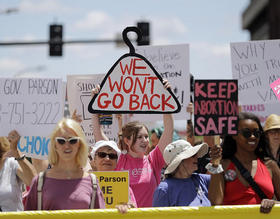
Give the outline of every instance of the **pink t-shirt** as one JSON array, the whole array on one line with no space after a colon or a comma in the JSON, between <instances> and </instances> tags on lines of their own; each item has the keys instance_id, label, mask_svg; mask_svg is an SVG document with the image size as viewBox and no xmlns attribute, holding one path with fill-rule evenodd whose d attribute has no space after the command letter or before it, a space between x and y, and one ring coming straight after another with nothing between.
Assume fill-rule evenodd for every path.
<instances>
[{"instance_id":1,"label":"pink t-shirt","mask_svg":"<svg viewBox=\"0 0 280 219\"><path fill-rule=\"evenodd\" d=\"M56 210L79 209L89 209L90 205L91 198L92 192L92 183L91 178L92 177L88 176L83 178L77 179L57 179L45 177L42 191L42 210ZM26 198L25 210L37 210L37 190L38 176L33 178L30 190ZM100 189L99 185L97 185L97 189L94 208L97 209L101 208L105 208L105 204L102 191Z\"/></svg>"},{"instance_id":2,"label":"pink t-shirt","mask_svg":"<svg viewBox=\"0 0 280 219\"><path fill-rule=\"evenodd\" d=\"M144 156L143 158L134 158L128 154L121 154L118 162L116 170L128 170L129 174L130 186L133 191L136 201L138 207L152 207L152 202L154 190L156 189L160 181L161 170L164 166L165 162L160 150L157 146L153 151L150 152L148 156Z\"/></svg>"}]
</instances>

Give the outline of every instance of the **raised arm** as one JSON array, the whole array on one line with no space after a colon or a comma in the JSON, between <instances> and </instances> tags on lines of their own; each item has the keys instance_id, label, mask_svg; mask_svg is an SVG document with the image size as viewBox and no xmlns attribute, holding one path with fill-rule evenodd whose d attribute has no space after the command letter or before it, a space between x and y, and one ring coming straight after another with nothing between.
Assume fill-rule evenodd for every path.
<instances>
[{"instance_id":1,"label":"raised arm","mask_svg":"<svg viewBox=\"0 0 280 219\"><path fill-rule=\"evenodd\" d=\"M159 140L158 146L161 152L163 153L164 150L167 145L172 142L173 137L174 127L173 115L171 114L164 114L163 117L164 126L164 130Z\"/></svg>"},{"instance_id":2,"label":"raised arm","mask_svg":"<svg viewBox=\"0 0 280 219\"><path fill-rule=\"evenodd\" d=\"M93 114L92 117L93 133L94 137L96 142L102 140L109 140L109 139L105 134L99 122L99 114ZM100 90L100 86L98 84L92 91L92 98L93 96L98 94Z\"/></svg>"},{"instance_id":3,"label":"raised arm","mask_svg":"<svg viewBox=\"0 0 280 219\"><path fill-rule=\"evenodd\" d=\"M172 142L173 137L174 127L173 115L171 114L163 114L164 130L159 140L158 145L159 148L162 153L167 145ZM165 89L171 88L171 86L168 81L164 79L163 81Z\"/></svg>"},{"instance_id":4,"label":"raised arm","mask_svg":"<svg viewBox=\"0 0 280 219\"><path fill-rule=\"evenodd\" d=\"M17 131L14 130L10 132L8 136L8 139L10 143L10 150L7 154L7 156L14 157L18 160L19 167L18 167L17 171L17 175L26 185L30 186L33 178L33 177L37 176L36 171L32 164L26 159L24 157L17 148L17 145L20 139L20 136Z\"/></svg>"},{"instance_id":5,"label":"raised arm","mask_svg":"<svg viewBox=\"0 0 280 219\"><path fill-rule=\"evenodd\" d=\"M223 160L221 160L222 154L221 156L222 151L220 146L219 145L215 145L211 147L210 148L211 165L212 163L212 169L208 169L208 171L211 175L210 186L209 184L208 195L209 199L212 205L220 205L223 203L224 195L224 189L225 185L224 176L223 172L219 173L218 173L217 169L221 161L223 168L225 167L225 164Z\"/></svg>"},{"instance_id":6,"label":"raised arm","mask_svg":"<svg viewBox=\"0 0 280 219\"><path fill-rule=\"evenodd\" d=\"M99 122L99 114L93 114L92 116L93 132L94 137L96 142L102 140L109 140L109 139L105 134Z\"/></svg>"}]
</instances>

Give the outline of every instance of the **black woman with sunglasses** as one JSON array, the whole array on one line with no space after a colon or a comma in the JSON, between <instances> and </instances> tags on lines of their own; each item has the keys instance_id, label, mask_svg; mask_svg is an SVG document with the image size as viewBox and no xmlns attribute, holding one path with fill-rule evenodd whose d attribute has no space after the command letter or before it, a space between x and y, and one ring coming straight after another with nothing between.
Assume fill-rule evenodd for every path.
<instances>
[{"instance_id":1,"label":"black woman with sunglasses","mask_svg":"<svg viewBox=\"0 0 280 219\"><path fill-rule=\"evenodd\" d=\"M233 136L226 135L221 146L213 146L210 150L211 163L206 167L211 174L211 179L208 194L212 205L244 205L259 204L261 205L260 210L263 213L269 213L274 205L276 203L280 203L272 198L280 199L280 171L276 162L268 158L264 158L264 149L266 145L265 137L263 131L260 121L257 116L251 113L241 112L239 114L238 127L238 134ZM239 170L238 160L242 167L243 165L243 170ZM244 174L246 169L248 175ZM256 184L252 183L253 180Z\"/></svg>"},{"instance_id":2,"label":"black woman with sunglasses","mask_svg":"<svg viewBox=\"0 0 280 219\"><path fill-rule=\"evenodd\" d=\"M40 176L35 177L32 182L30 190L26 200L25 210L61 210L74 209L105 208L105 204L102 192L95 178L82 168L86 167L88 156L88 148L83 130L78 122L68 118L63 118L56 126L50 138L50 143L48 160L51 168L44 172L43 177L39 179L43 181L42 186L41 193L38 192L38 180Z\"/></svg>"}]
</instances>

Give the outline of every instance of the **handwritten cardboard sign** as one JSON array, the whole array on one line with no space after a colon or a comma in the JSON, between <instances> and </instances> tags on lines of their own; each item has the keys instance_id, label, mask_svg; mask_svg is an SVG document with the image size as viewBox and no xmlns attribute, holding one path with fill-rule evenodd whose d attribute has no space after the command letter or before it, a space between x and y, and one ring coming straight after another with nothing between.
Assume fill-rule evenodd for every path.
<instances>
[{"instance_id":1,"label":"handwritten cardboard sign","mask_svg":"<svg viewBox=\"0 0 280 219\"><path fill-rule=\"evenodd\" d=\"M1 99L0 104L0 136L7 136L11 130L17 130L21 136L18 146L19 150L28 156L40 159L46 159L48 154L49 137L53 129L57 123L63 116L64 109L65 87L64 87L61 79L51 78L0 78L0 95Z\"/></svg>"},{"instance_id":2,"label":"handwritten cardboard sign","mask_svg":"<svg viewBox=\"0 0 280 219\"><path fill-rule=\"evenodd\" d=\"M11 130L15 129L23 136L44 136L49 135L56 123L62 118L64 107L64 92L61 79L37 78L0 78L0 94L1 98L0 107L0 131L1 135L7 135Z\"/></svg>"},{"instance_id":3,"label":"handwritten cardboard sign","mask_svg":"<svg viewBox=\"0 0 280 219\"><path fill-rule=\"evenodd\" d=\"M134 31L140 36L139 28L134 27L129 27L124 30L123 35L124 40L130 48L130 53L123 55L112 67L106 75L100 86L100 90L99 94L94 96L88 107L89 113L96 113L100 112L104 113L149 113L153 114L162 113L175 113L180 111L181 105L173 93L170 89L165 89L163 85L163 81L161 77L149 61L143 56L136 53L132 43L128 40L127 33L130 31Z\"/></svg>"},{"instance_id":4,"label":"handwritten cardboard sign","mask_svg":"<svg viewBox=\"0 0 280 219\"><path fill-rule=\"evenodd\" d=\"M195 80L194 101L194 126L195 134L199 136L217 135L226 134L237 134L238 100L238 89L237 80Z\"/></svg>"},{"instance_id":5,"label":"handwritten cardboard sign","mask_svg":"<svg viewBox=\"0 0 280 219\"><path fill-rule=\"evenodd\" d=\"M97 176L99 184L99 185L103 193L106 206L106 208L114 208L116 205L121 204L128 203L129 191L129 175L128 171L97 171L93 173Z\"/></svg>"},{"instance_id":6,"label":"handwritten cardboard sign","mask_svg":"<svg viewBox=\"0 0 280 219\"><path fill-rule=\"evenodd\" d=\"M70 112L71 116L75 109L77 110L77 114L81 116L82 121L81 126L85 134L87 141L89 145L93 145L95 142L93 134L92 121L92 115L88 111L88 106L92 98L91 93L92 89L96 87L97 84L100 84L105 75L106 74L93 74L91 75L67 75L67 93ZM102 125L103 130L106 135L109 139L117 142L118 134L118 124L116 119L112 117L112 125Z\"/></svg>"},{"instance_id":7,"label":"handwritten cardboard sign","mask_svg":"<svg viewBox=\"0 0 280 219\"><path fill-rule=\"evenodd\" d=\"M278 79L270 84L271 89L272 89L276 96L277 96L278 100L280 100L280 78L278 78Z\"/></svg>"},{"instance_id":8,"label":"handwritten cardboard sign","mask_svg":"<svg viewBox=\"0 0 280 219\"><path fill-rule=\"evenodd\" d=\"M270 87L270 84L280 78L280 40L266 40L264 41L255 41L235 43L231 43L231 50L232 72L233 78L238 80L239 100L239 104L242 108L242 111L255 113L261 119L262 123L264 122L266 117L272 113L279 113L280 107L278 98Z\"/></svg>"}]
</instances>

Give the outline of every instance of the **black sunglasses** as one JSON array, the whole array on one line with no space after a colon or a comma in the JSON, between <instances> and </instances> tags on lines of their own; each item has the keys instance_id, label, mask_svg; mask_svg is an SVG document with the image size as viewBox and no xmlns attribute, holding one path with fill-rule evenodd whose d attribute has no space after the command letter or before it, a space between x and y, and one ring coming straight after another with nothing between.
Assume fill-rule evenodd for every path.
<instances>
[{"instance_id":1,"label":"black sunglasses","mask_svg":"<svg viewBox=\"0 0 280 219\"><path fill-rule=\"evenodd\" d=\"M98 152L97 153L98 157L103 158L107 157L108 154L109 159L114 160L116 160L118 157L118 155L113 153Z\"/></svg>"},{"instance_id":2,"label":"black sunglasses","mask_svg":"<svg viewBox=\"0 0 280 219\"><path fill-rule=\"evenodd\" d=\"M254 130L252 131L248 129L242 129L237 132L240 133L244 136L244 137L248 139L249 138L253 135L252 134L257 138L258 138L262 135L262 131L260 130Z\"/></svg>"},{"instance_id":3,"label":"black sunglasses","mask_svg":"<svg viewBox=\"0 0 280 219\"><path fill-rule=\"evenodd\" d=\"M68 142L72 145L76 144L79 140L81 138L77 137L72 137L68 139L67 139L63 137L57 137L55 138L56 142L57 142L62 145L63 145L67 142Z\"/></svg>"}]
</instances>

